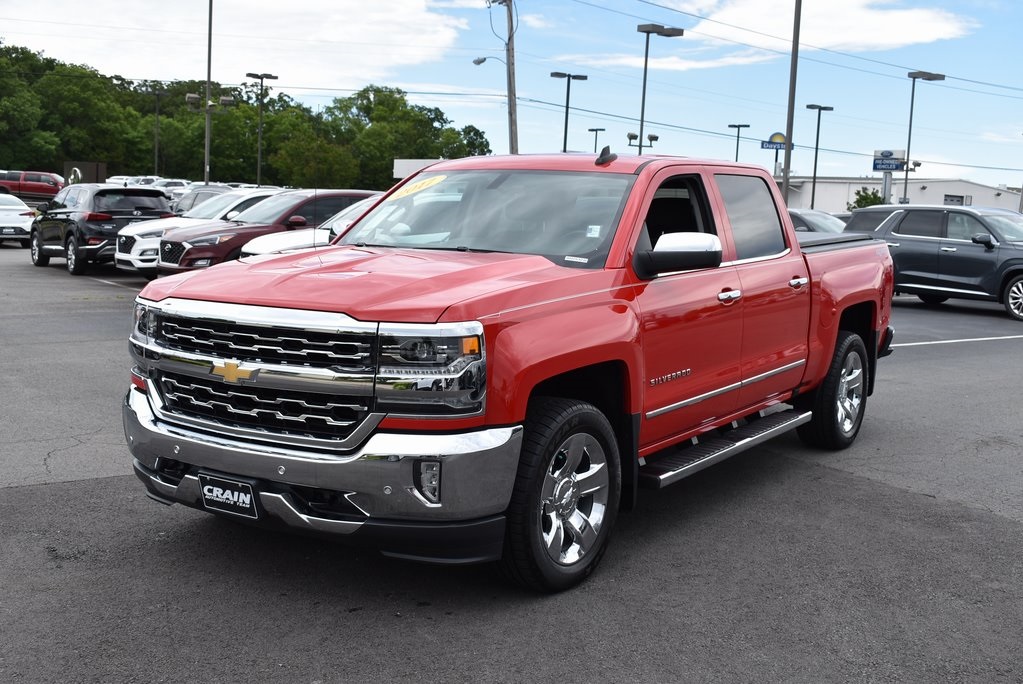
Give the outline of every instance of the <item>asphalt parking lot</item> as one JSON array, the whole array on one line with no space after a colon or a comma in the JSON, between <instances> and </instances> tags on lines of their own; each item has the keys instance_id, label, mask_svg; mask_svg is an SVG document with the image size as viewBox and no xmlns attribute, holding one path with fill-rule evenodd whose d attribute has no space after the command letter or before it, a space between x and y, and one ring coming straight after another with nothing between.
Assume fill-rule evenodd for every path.
<instances>
[{"instance_id":1,"label":"asphalt parking lot","mask_svg":"<svg viewBox=\"0 0 1023 684\"><path fill-rule=\"evenodd\" d=\"M638 509L620 517L613 543L598 572L581 587L557 596L537 596L508 586L488 567L445 568L400 562L316 540L254 530L180 507L165 508L147 499L133 474L121 427L120 402L128 383L127 338L132 300L145 281L103 266L84 277L70 277L56 258L47 269L30 265L28 251L3 243L0 250L0 682L362 682L366 681L761 682L1023 682L1023 432L1017 392L1023 381L1023 328L996 305L959 302L928 308L911 296L895 299L896 352L882 362L860 439L843 453L808 450L792 435L759 447L663 491L643 492Z\"/></svg>"}]
</instances>

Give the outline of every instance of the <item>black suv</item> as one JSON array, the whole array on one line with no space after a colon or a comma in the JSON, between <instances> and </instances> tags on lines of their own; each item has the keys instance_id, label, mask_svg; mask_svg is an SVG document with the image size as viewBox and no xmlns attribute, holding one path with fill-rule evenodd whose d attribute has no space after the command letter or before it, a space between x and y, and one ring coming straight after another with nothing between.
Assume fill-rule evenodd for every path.
<instances>
[{"instance_id":1,"label":"black suv","mask_svg":"<svg viewBox=\"0 0 1023 684\"><path fill-rule=\"evenodd\" d=\"M51 257L64 257L67 261L67 270L74 275L82 275L91 263L111 262L114 258L118 230L129 223L173 216L163 192L159 188L126 187L110 184L75 184L62 189L51 201L37 206L41 214L34 219L31 228L30 242L32 263L37 266L47 266Z\"/></svg>"},{"instance_id":2,"label":"black suv","mask_svg":"<svg viewBox=\"0 0 1023 684\"><path fill-rule=\"evenodd\" d=\"M932 205L903 205L893 207L893 212L873 231L868 231L887 242L895 266L895 292L915 294L927 304L939 304L951 298L1001 302L1012 319L1023 320L1023 214L1003 209Z\"/></svg>"}]
</instances>

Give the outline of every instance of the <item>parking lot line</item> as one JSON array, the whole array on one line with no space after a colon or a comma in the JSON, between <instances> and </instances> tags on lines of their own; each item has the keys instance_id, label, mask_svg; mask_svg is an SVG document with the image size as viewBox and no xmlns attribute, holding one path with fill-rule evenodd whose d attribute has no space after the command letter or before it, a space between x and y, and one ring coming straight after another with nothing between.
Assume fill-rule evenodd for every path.
<instances>
[{"instance_id":1,"label":"parking lot line","mask_svg":"<svg viewBox=\"0 0 1023 684\"><path fill-rule=\"evenodd\" d=\"M98 278L91 277L87 279L92 280L92 281L114 286L121 287L137 291L140 289L136 286L131 286L116 282L106 280Z\"/></svg>"},{"instance_id":2,"label":"parking lot line","mask_svg":"<svg viewBox=\"0 0 1023 684\"><path fill-rule=\"evenodd\" d=\"M942 340L910 343L892 344L892 348L902 347L925 346L929 345L950 344L971 342L990 341L1017 339L1023 339L1023 335L1013 335L1009 336L988 337L976 338L970 338L947 340Z\"/></svg>"}]
</instances>

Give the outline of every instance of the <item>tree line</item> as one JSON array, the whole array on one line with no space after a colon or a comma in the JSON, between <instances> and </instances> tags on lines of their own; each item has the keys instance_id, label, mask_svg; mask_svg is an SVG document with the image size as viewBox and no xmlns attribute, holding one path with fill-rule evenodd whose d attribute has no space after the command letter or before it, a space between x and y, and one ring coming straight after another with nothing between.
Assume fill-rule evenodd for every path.
<instances>
[{"instance_id":1,"label":"tree line","mask_svg":"<svg viewBox=\"0 0 1023 684\"><path fill-rule=\"evenodd\" d=\"M205 115L186 102L186 93L205 94L205 81L131 81L118 76L106 76L87 66L64 63L23 47L0 45L0 168L63 172L65 161L106 162L108 175L144 175L202 179L205 139ZM385 189L392 186L394 158L437 159L491 154L485 134L471 124L457 129L440 109L410 104L400 89L370 85L349 97L338 98L318 112L281 93L265 97L263 104L263 184L305 187ZM211 102L227 95L234 104L215 106L211 119L210 181L256 181L259 81L231 88L212 82Z\"/></svg>"}]
</instances>

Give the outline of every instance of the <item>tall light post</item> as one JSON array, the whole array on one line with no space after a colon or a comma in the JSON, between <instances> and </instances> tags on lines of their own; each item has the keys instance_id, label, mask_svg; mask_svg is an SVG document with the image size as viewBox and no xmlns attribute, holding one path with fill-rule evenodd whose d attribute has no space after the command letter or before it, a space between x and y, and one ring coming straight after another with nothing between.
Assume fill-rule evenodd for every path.
<instances>
[{"instance_id":1,"label":"tall light post","mask_svg":"<svg viewBox=\"0 0 1023 684\"><path fill-rule=\"evenodd\" d=\"M905 166L905 174L903 195L899 203L906 204L909 202L908 197L908 176L910 168L910 151L915 93L915 84L917 79L921 79L927 81L941 81L945 79L945 75L941 74L923 71L914 71L906 74L912 81L908 131Z\"/></svg>"},{"instance_id":2,"label":"tall light post","mask_svg":"<svg viewBox=\"0 0 1023 684\"><path fill-rule=\"evenodd\" d=\"M684 35L684 30L680 28L666 27L656 24L642 24L637 26L637 31L645 34L645 46L642 85L640 122L638 138L638 155L642 155L643 141L643 132L645 116L645 103L647 79L649 47L651 34L655 34L663 37L680 37Z\"/></svg>"},{"instance_id":3,"label":"tall light post","mask_svg":"<svg viewBox=\"0 0 1023 684\"><path fill-rule=\"evenodd\" d=\"M278 76L268 73L261 73L247 72L246 77L260 80L259 81L258 110L257 141L257 171L256 182L257 186L261 185L261 164L262 142L263 114L264 84L264 80L277 80Z\"/></svg>"},{"instance_id":4,"label":"tall light post","mask_svg":"<svg viewBox=\"0 0 1023 684\"><path fill-rule=\"evenodd\" d=\"M210 165L211 135L211 80L212 46L213 0L209 0L208 15L208 39L207 62L207 74L205 88L205 122L204 145L204 167L203 171L204 185L209 185Z\"/></svg>"},{"instance_id":5,"label":"tall light post","mask_svg":"<svg viewBox=\"0 0 1023 684\"><path fill-rule=\"evenodd\" d=\"M821 113L825 111L832 111L835 109L830 106L824 106L816 104L808 104L805 108L817 111L817 120L814 153L814 158L810 208L815 209L815 190L817 175L817 170Z\"/></svg>"},{"instance_id":6,"label":"tall light post","mask_svg":"<svg viewBox=\"0 0 1023 684\"><path fill-rule=\"evenodd\" d=\"M736 137L735 158L735 162L738 162L739 158L739 153L740 135L742 129L750 127L750 124L728 124L728 127L736 129Z\"/></svg>"},{"instance_id":7,"label":"tall light post","mask_svg":"<svg viewBox=\"0 0 1023 684\"><path fill-rule=\"evenodd\" d=\"M598 152L597 151L598 143L598 136L600 132L603 132L607 129L603 128L589 128L588 131L594 133L594 153Z\"/></svg>"},{"instance_id":8,"label":"tall light post","mask_svg":"<svg viewBox=\"0 0 1023 684\"><path fill-rule=\"evenodd\" d=\"M566 79L566 92L565 113L564 120L563 153L567 153L567 145L568 127L570 103L570 92L572 80L588 80L588 75L573 74L562 72L550 72L551 78Z\"/></svg>"},{"instance_id":9,"label":"tall light post","mask_svg":"<svg viewBox=\"0 0 1023 684\"><path fill-rule=\"evenodd\" d=\"M505 64L508 75L507 103L509 127L509 154L518 154L517 135L517 128L516 99L514 87L514 79L513 72L507 68L508 64L505 60L494 56L473 58L472 62L476 65L481 65L489 59L495 60Z\"/></svg>"},{"instance_id":10,"label":"tall light post","mask_svg":"<svg viewBox=\"0 0 1023 684\"><path fill-rule=\"evenodd\" d=\"M158 164L159 166L159 136L160 98L168 95L168 92L163 90L155 90L149 92L156 97L155 114L154 143L154 175L159 175Z\"/></svg>"}]
</instances>

